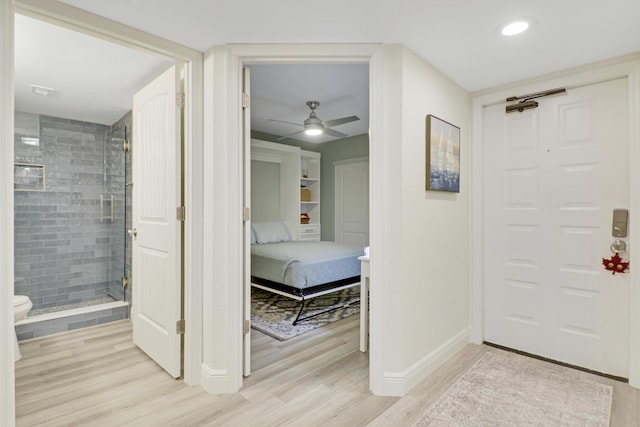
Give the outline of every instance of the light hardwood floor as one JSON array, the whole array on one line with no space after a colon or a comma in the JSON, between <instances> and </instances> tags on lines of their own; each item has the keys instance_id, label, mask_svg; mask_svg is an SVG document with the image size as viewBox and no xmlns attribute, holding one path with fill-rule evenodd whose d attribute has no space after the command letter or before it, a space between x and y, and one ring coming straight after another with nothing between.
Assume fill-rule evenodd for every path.
<instances>
[{"instance_id":1,"label":"light hardwood floor","mask_svg":"<svg viewBox=\"0 0 640 427\"><path fill-rule=\"evenodd\" d=\"M358 351L358 315L283 343L253 330L253 374L247 378L241 392L229 395L212 395L168 376L131 343L131 322L123 321L20 343L24 359L16 363L16 409L18 426L259 426L411 426L440 395L486 351L502 351L484 346L468 345L460 353L402 398L372 396L368 389L368 355ZM571 369L576 375L613 385L614 395L611 427L640 426L640 392L624 384Z\"/></svg>"}]
</instances>

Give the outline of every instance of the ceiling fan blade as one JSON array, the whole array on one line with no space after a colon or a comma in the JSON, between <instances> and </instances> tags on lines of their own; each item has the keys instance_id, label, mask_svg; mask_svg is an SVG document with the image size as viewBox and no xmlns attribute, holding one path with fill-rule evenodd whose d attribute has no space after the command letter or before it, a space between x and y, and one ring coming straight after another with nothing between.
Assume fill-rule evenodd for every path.
<instances>
[{"instance_id":1,"label":"ceiling fan blade","mask_svg":"<svg viewBox=\"0 0 640 427\"><path fill-rule=\"evenodd\" d=\"M303 126L303 124L290 122L277 120L273 119L269 119L267 120L276 122L289 124L299 126Z\"/></svg>"},{"instance_id":2,"label":"ceiling fan blade","mask_svg":"<svg viewBox=\"0 0 640 427\"><path fill-rule=\"evenodd\" d=\"M300 130L302 131L294 132L294 133L283 136L277 139L276 140L276 141L280 141L291 137L293 136L304 132L304 130Z\"/></svg>"},{"instance_id":3,"label":"ceiling fan blade","mask_svg":"<svg viewBox=\"0 0 640 427\"><path fill-rule=\"evenodd\" d=\"M349 135L346 134L326 127L325 128L323 131L324 134L335 137L340 138L348 137Z\"/></svg>"},{"instance_id":4,"label":"ceiling fan blade","mask_svg":"<svg viewBox=\"0 0 640 427\"><path fill-rule=\"evenodd\" d=\"M360 120L358 116L351 116L347 117L342 118L325 121L323 121L323 125L326 127L332 127L343 124L351 122Z\"/></svg>"}]
</instances>

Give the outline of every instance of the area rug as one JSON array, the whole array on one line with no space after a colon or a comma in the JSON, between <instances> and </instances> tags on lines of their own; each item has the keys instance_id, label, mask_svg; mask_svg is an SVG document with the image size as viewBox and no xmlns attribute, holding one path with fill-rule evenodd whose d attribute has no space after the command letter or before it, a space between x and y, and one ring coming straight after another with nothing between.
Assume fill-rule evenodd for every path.
<instances>
[{"instance_id":1,"label":"area rug","mask_svg":"<svg viewBox=\"0 0 640 427\"><path fill-rule=\"evenodd\" d=\"M330 308L342 307L299 322L294 327L293 322L298 313L301 303L302 302L256 288L252 288L251 315L252 328L283 341L305 333L355 314L359 313L359 287L357 286L309 299L305 304L305 309L301 317L306 317L321 312Z\"/></svg>"},{"instance_id":2,"label":"area rug","mask_svg":"<svg viewBox=\"0 0 640 427\"><path fill-rule=\"evenodd\" d=\"M521 355L488 352L445 392L443 396L431 406L414 427L433 426L508 426L512 427L523 426L602 427L609 425L613 387L577 378L574 372L568 372L553 365Z\"/></svg>"}]
</instances>

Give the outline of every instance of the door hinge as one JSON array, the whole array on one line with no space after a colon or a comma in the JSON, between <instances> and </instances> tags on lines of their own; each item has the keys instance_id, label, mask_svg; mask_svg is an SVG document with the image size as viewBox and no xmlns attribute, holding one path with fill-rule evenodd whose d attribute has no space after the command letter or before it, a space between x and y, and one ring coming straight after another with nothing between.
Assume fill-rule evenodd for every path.
<instances>
[{"instance_id":1,"label":"door hinge","mask_svg":"<svg viewBox=\"0 0 640 427\"><path fill-rule=\"evenodd\" d=\"M185 332L185 320L183 319L176 321L176 333L179 334L184 334Z\"/></svg>"},{"instance_id":2,"label":"door hinge","mask_svg":"<svg viewBox=\"0 0 640 427\"><path fill-rule=\"evenodd\" d=\"M250 107L250 98L249 94L243 92L242 95L242 107L245 108L245 109Z\"/></svg>"},{"instance_id":3,"label":"door hinge","mask_svg":"<svg viewBox=\"0 0 640 427\"><path fill-rule=\"evenodd\" d=\"M186 215L185 207L183 206L178 206L176 210L176 219L179 221L185 221Z\"/></svg>"},{"instance_id":4,"label":"door hinge","mask_svg":"<svg viewBox=\"0 0 640 427\"><path fill-rule=\"evenodd\" d=\"M129 283L128 277L124 276L121 279L121 283L123 288L125 288Z\"/></svg>"},{"instance_id":5,"label":"door hinge","mask_svg":"<svg viewBox=\"0 0 640 427\"><path fill-rule=\"evenodd\" d=\"M246 222L250 220L251 218L251 212L249 207L245 207L243 210L243 222Z\"/></svg>"},{"instance_id":6,"label":"door hinge","mask_svg":"<svg viewBox=\"0 0 640 427\"><path fill-rule=\"evenodd\" d=\"M178 92L180 93L176 93L176 106L179 108L184 108L185 106L185 93L184 93Z\"/></svg>"},{"instance_id":7,"label":"door hinge","mask_svg":"<svg viewBox=\"0 0 640 427\"><path fill-rule=\"evenodd\" d=\"M128 152L130 149L130 144L128 140L126 139L124 139L123 142L123 151Z\"/></svg>"},{"instance_id":8,"label":"door hinge","mask_svg":"<svg viewBox=\"0 0 640 427\"><path fill-rule=\"evenodd\" d=\"M246 319L248 320L244 320L243 327L243 335L245 335L249 333L250 332L251 324L250 320Z\"/></svg>"}]
</instances>

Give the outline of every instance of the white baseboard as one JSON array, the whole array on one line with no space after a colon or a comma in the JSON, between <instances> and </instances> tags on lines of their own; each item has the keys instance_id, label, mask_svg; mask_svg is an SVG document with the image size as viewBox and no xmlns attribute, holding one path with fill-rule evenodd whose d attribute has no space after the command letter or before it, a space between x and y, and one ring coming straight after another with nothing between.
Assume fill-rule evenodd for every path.
<instances>
[{"instance_id":1,"label":"white baseboard","mask_svg":"<svg viewBox=\"0 0 640 427\"><path fill-rule=\"evenodd\" d=\"M384 374L381 395L388 396L403 396L410 390L441 366L470 342L470 329L466 328L454 336L439 347L411 366L403 372L389 372Z\"/></svg>"},{"instance_id":2,"label":"white baseboard","mask_svg":"<svg viewBox=\"0 0 640 427\"><path fill-rule=\"evenodd\" d=\"M216 394L233 393L238 391L234 381L231 380L228 370L218 370L212 369L203 363L201 370L201 385L206 392Z\"/></svg>"}]
</instances>

